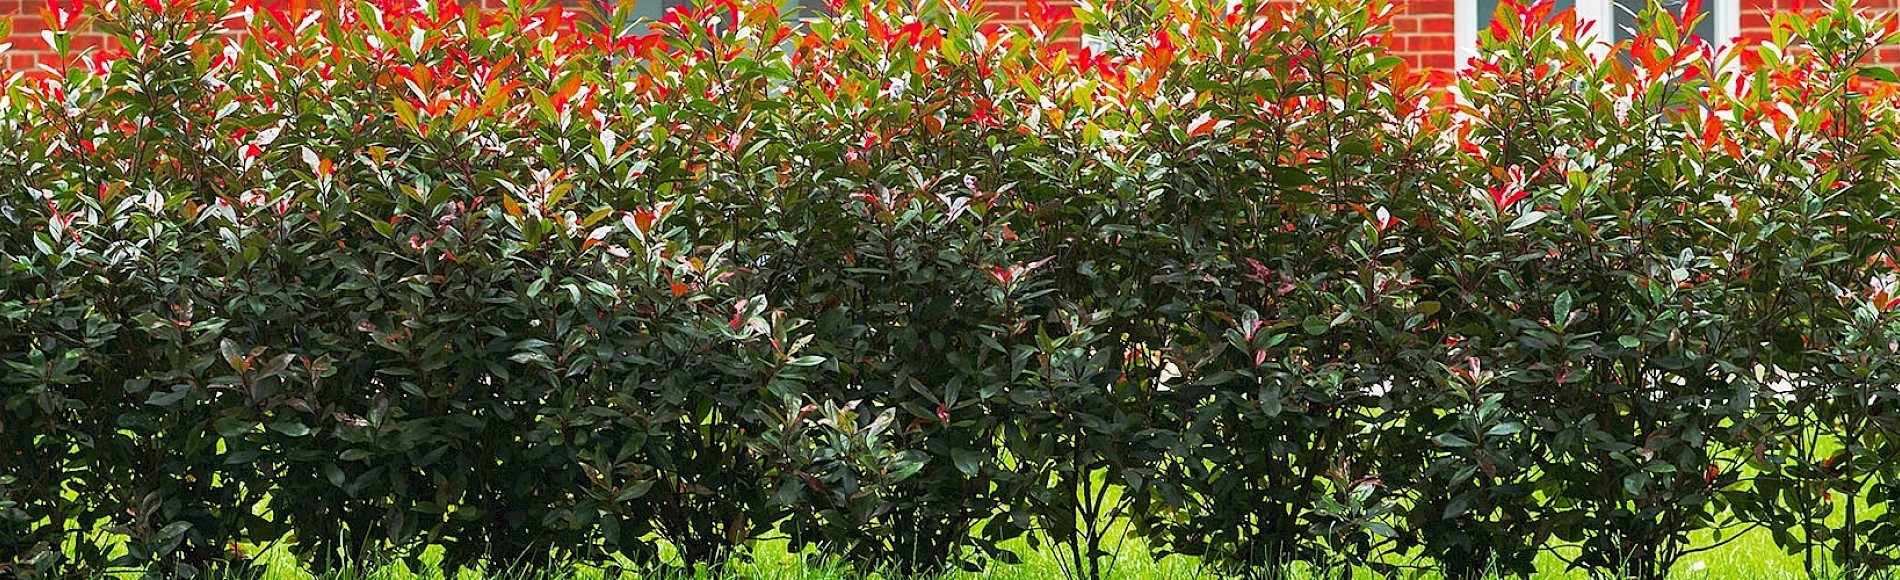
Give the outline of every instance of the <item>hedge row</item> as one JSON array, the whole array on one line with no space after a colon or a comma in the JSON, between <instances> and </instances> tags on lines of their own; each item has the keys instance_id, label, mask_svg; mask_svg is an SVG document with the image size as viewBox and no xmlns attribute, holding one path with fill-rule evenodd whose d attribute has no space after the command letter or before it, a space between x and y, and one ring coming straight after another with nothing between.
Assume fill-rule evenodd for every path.
<instances>
[{"instance_id":1,"label":"hedge row","mask_svg":"<svg viewBox=\"0 0 1900 580\"><path fill-rule=\"evenodd\" d=\"M447 1L145 0L52 7L48 40L63 52L80 26L115 34L120 48L72 52L74 67L9 77L0 118L0 573L33 578L133 567L168 576L243 565L256 544L281 541L312 565L441 546L451 568L484 557L636 558L715 564L767 539L915 572L1015 558L1001 543L1023 537L1062 556L1077 577L1098 578L1121 525L1154 549L1234 572L1296 562L1521 574L1552 548L1577 567L1657 578L1711 529L1719 541L1757 526L1814 566L1887 567L1900 552L1900 327L1895 140L1900 131L1900 77L1865 63L1897 26L1840 4L1811 16L1780 15L1768 43L1712 50L1679 17L1651 9L1639 37L1611 50L1581 42L1573 15L1507 3L1474 60L1459 74L1414 72L1386 50L1392 8L1382 2L1112 1L1071 14L1031 1L1028 27L997 27L953 0L837 0L815 20L768 4L712 0L654 22L516 3L482 14Z\"/></svg>"}]
</instances>

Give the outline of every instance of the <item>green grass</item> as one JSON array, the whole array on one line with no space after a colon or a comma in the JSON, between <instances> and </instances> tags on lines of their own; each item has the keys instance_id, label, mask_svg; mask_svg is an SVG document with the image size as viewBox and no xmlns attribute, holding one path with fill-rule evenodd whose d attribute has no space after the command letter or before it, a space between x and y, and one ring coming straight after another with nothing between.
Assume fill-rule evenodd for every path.
<instances>
[{"instance_id":1,"label":"green grass","mask_svg":"<svg viewBox=\"0 0 1900 580\"><path fill-rule=\"evenodd\" d=\"M724 570L637 570L629 568L617 577L630 580L895 580L896 576L879 572L853 573L844 563L823 554L791 554L780 544L764 543ZM1805 578L1800 557L1785 554L1774 545L1766 533L1758 530L1720 547L1687 556L1678 565L1672 577L1693 580L1734 578L1771 580ZM449 580L434 566L435 554L424 552L422 569L412 570L400 563L381 566L355 566L317 578L302 570L283 550L271 549L258 555L269 566L261 580ZM1194 580L1224 578L1222 574L1201 570L1193 559L1177 555L1155 559L1132 539L1122 545L1111 576L1115 580ZM610 566L581 566L565 569L549 566L547 562L521 562L489 564L484 571L465 571L457 580L495 579L506 580L604 580L613 577ZM1063 580L1062 567L1051 553L1028 550L1020 543L1013 546L1026 557L1021 564L994 564L979 572L951 571L928 580ZM1542 556L1535 579L1589 578L1583 571L1566 571L1564 561L1555 553ZM1336 578L1340 575L1321 570L1295 570L1285 575L1285 580ZM1405 578L1437 578L1436 574L1424 569ZM1375 577L1361 570L1354 578Z\"/></svg>"},{"instance_id":2,"label":"green grass","mask_svg":"<svg viewBox=\"0 0 1900 580\"><path fill-rule=\"evenodd\" d=\"M212 580L606 580L620 567L619 580L910 580L889 573L853 571L847 563L822 553L790 554L784 541L755 542L744 555L721 570L644 569L607 562L560 568L548 562L488 562L484 570L465 572L450 579L435 565L440 550L432 548L423 553L420 570L402 564L345 566L343 570L314 577L279 545L256 553L260 562L266 564L262 577L223 577L213 574ZM1803 558L1786 553L1775 545L1768 531L1756 528L1717 546L1714 531L1697 532L1695 545L1714 547L1682 557L1670 577L1684 580L1715 580L1715 579L1782 580L1804 579L1809 577L1803 570ZM1155 559L1140 538L1111 537L1108 546L1117 547L1110 580L1218 580L1232 576L1201 569L1193 557L1174 555ZM1024 557L1020 564L993 563L978 572L952 571L922 580L1066 580L1063 566L1049 545L1039 551L1016 539L1005 546ZM1576 552L1559 548L1538 558L1538 571L1531 579L1586 579L1592 577L1584 570L1568 570L1564 558ZM1259 580L1315 580L1341 577L1336 571L1296 569L1277 578ZM1420 571L1399 577L1431 580L1440 576L1429 569L1429 562L1392 562L1417 566ZM1828 523L1837 525L1845 519L1840 505ZM1817 577L1827 579L1843 578L1836 572L1817 570ZM1367 571L1359 570L1352 577L1357 579L1379 577ZM1825 554L1816 554L1817 566L1824 566ZM671 558L670 550L662 548L662 558ZM1893 574L1882 574L1878 578L1894 578Z\"/></svg>"},{"instance_id":3,"label":"green grass","mask_svg":"<svg viewBox=\"0 0 1900 580\"><path fill-rule=\"evenodd\" d=\"M755 542L746 554L720 570L640 569L628 563L599 563L562 568L546 562L491 562L481 571L467 571L453 579L434 566L440 550L432 548L423 552L421 569L411 569L403 564L346 566L341 571L315 576L303 569L281 545L256 553L267 569L261 577L228 578L213 574L215 580L605 580L616 577L611 570L619 567L621 580L913 580L888 573L855 571L839 558L821 553L792 554L783 540ZM1694 545L1712 547L1681 558L1670 577L1685 580L1745 579L1758 580L1806 579L1802 556L1786 554L1764 529L1752 529L1735 538L1732 529L1718 547L1714 530L1695 533ZM1120 527L1113 528L1107 546L1117 549L1110 580L1216 580L1232 576L1201 569L1194 557L1175 555L1155 559L1140 538L1120 538ZM1037 551L1020 539L1004 545L1024 557L1020 564L992 563L979 572L954 571L919 580L1068 580L1052 546ZM1565 558L1576 553L1559 547L1556 554L1547 552L1539 558L1533 580L1592 579L1587 571L1568 569ZM1337 571L1297 569L1271 580L1313 580L1339 578ZM1402 578L1432 579L1441 577L1429 570L1429 562L1387 561L1421 569ZM1825 568L1825 554L1816 554L1817 577L1829 580L1845 577ZM1839 503L1826 524L1838 526L1845 520L1844 506ZM1353 578L1376 578L1370 571L1356 570ZM1873 577L1887 579L1900 577L1890 572ZM670 550L662 547L662 559L672 558ZM1876 515L1870 509L1862 517Z\"/></svg>"}]
</instances>

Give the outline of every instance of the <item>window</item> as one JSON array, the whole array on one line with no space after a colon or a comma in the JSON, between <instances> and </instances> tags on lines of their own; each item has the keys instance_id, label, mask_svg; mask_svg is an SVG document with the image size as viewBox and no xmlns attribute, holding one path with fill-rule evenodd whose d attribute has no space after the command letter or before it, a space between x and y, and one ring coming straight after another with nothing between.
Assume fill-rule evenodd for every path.
<instances>
[{"instance_id":1,"label":"window","mask_svg":"<svg viewBox=\"0 0 1900 580\"><path fill-rule=\"evenodd\" d=\"M693 0L633 0L633 15L647 19L657 19L666 13L669 8L693 6ZM826 13L825 0L789 0L780 6L787 6L787 10L798 10L798 17L810 17L819 13Z\"/></svg>"},{"instance_id":2,"label":"window","mask_svg":"<svg viewBox=\"0 0 1900 580\"><path fill-rule=\"evenodd\" d=\"M666 10L676 7L692 7L694 0L582 0L588 2L600 2L610 5L618 1L633 1L633 15L636 19L652 21L662 18ZM808 18L827 12L828 8L824 0L786 0L785 6L794 7L799 18Z\"/></svg>"},{"instance_id":3,"label":"window","mask_svg":"<svg viewBox=\"0 0 1900 580\"><path fill-rule=\"evenodd\" d=\"M1636 24L1636 15L1648 6L1650 0L1556 0L1556 10L1575 9L1579 20L1595 22L1591 32L1606 44L1630 39ZM1475 53L1479 32L1490 26L1493 13L1501 7L1503 0L1456 0L1457 60L1460 66ZM1738 34L1740 0L1703 0L1701 4L1702 19L1693 30L1694 34L1717 44L1729 42ZM1655 0L1663 10L1678 13L1686 6L1688 0Z\"/></svg>"},{"instance_id":4,"label":"window","mask_svg":"<svg viewBox=\"0 0 1900 580\"><path fill-rule=\"evenodd\" d=\"M1615 0L1611 5L1612 16L1614 24L1613 33L1615 40L1623 40L1633 37L1637 25L1636 16L1645 6L1645 2L1635 2L1628 0ZM1704 1L1701 6L1701 19L1693 29L1693 34L1713 43L1727 41L1716 37L1714 27L1716 2ZM1658 4L1666 12L1680 14L1687 4L1686 0L1663 0Z\"/></svg>"},{"instance_id":5,"label":"window","mask_svg":"<svg viewBox=\"0 0 1900 580\"><path fill-rule=\"evenodd\" d=\"M634 0L633 14L635 18L647 20L659 20L664 15L665 10L675 7L686 7L692 4L687 0Z\"/></svg>"}]
</instances>

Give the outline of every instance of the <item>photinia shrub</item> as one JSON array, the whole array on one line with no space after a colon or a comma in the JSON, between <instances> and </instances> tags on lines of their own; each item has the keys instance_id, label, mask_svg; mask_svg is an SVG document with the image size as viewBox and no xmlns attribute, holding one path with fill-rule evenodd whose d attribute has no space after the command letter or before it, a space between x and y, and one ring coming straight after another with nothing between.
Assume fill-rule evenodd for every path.
<instances>
[{"instance_id":1,"label":"photinia shrub","mask_svg":"<svg viewBox=\"0 0 1900 580\"><path fill-rule=\"evenodd\" d=\"M1900 456L1900 211L1893 185L1900 77L1871 61L1900 28L1841 3L1819 14L1778 16L1768 42L1711 47L1680 14L1645 11L1638 37L1613 47L1582 40L1588 24L1549 3L1505 3L1475 57L1457 71L1415 71L1387 48L1394 8L1383 2L1119 2L1068 10L1030 2L1024 27L1000 27L957 1L838 0L809 13L766 2L711 0L642 22L627 7L581 10L513 1L488 12L431 0L81 2L50 7L48 38L69 65L7 76L0 110L0 571L53 578L119 568L178 578L246 568L261 547L281 544L312 568L441 550L446 568L525 558L716 566L764 540L913 574L1017 560L1013 540L1051 552L1070 577L1105 578L1124 537L1233 575L1301 563L1399 572L1426 565L1453 577L1530 573L1539 553L1556 550L1574 567L1657 579L1681 557L1759 526L1787 550L1857 570L1892 566ZM111 34L107 48L72 49L79 28Z\"/></svg>"}]
</instances>

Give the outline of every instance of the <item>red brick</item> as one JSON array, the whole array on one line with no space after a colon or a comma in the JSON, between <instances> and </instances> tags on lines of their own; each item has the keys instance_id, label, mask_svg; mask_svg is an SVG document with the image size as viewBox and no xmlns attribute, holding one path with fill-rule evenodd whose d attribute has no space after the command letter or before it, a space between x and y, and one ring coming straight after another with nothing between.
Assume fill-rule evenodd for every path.
<instances>
[{"instance_id":1,"label":"red brick","mask_svg":"<svg viewBox=\"0 0 1900 580\"><path fill-rule=\"evenodd\" d=\"M1456 39L1449 35L1433 35L1429 36L1416 36L1411 38L1410 48L1415 51L1422 52L1452 54L1456 48Z\"/></svg>"},{"instance_id":2,"label":"red brick","mask_svg":"<svg viewBox=\"0 0 1900 580\"><path fill-rule=\"evenodd\" d=\"M1451 69L1456 67L1455 56L1453 53L1446 52L1444 53L1435 53L1427 55L1423 55L1413 60L1412 64L1419 67L1437 69Z\"/></svg>"},{"instance_id":3,"label":"red brick","mask_svg":"<svg viewBox=\"0 0 1900 580\"><path fill-rule=\"evenodd\" d=\"M1419 15L1436 14L1447 15L1455 13L1455 0L1412 0L1404 5L1403 12L1407 14Z\"/></svg>"},{"instance_id":4,"label":"red brick","mask_svg":"<svg viewBox=\"0 0 1900 580\"><path fill-rule=\"evenodd\" d=\"M75 53L88 49L101 49L113 44L110 38L101 34L80 34L75 36L70 45L71 50Z\"/></svg>"},{"instance_id":5,"label":"red brick","mask_svg":"<svg viewBox=\"0 0 1900 580\"><path fill-rule=\"evenodd\" d=\"M1425 16L1421 20L1421 24L1422 32L1444 35L1451 35L1455 34L1456 24L1456 18L1450 15Z\"/></svg>"},{"instance_id":6,"label":"red brick","mask_svg":"<svg viewBox=\"0 0 1900 580\"><path fill-rule=\"evenodd\" d=\"M46 42L46 37L38 33L24 34L16 34L10 36L10 41L13 45L12 50L16 52L51 51L51 45Z\"/></svg>"},{"instance_id":7,"label":"red brick","mask_svg":"<svg viewBox=\"0 0 1900 580\"><path fill-rule=\"evenodd\" d=\"M39 31L44 29L44 20L34 12L34 15L22 15L14 17L12 31L14 35L37 35Z\"/></svg>"}]
</instances>

